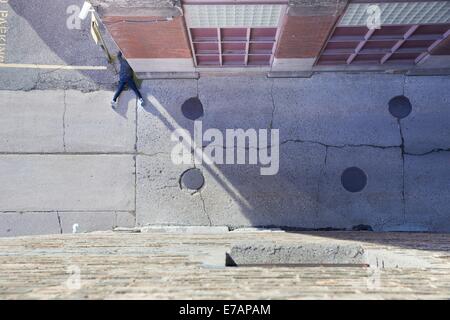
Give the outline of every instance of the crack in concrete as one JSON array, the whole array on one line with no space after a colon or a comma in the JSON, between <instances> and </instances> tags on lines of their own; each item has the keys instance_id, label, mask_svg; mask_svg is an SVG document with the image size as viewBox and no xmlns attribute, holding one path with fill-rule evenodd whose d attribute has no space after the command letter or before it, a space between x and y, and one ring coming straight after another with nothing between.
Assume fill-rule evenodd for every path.
<instances>
[{"instance_id":1,"label":"crack in concrete","mask_svg":"<svg viewBox=\"0 0 450 320\"><path fill-rule=\"evenodd\" d=\"M445 149L443 148L436 148L429 151L422 153L415 153L407 152L403 153L406 155L413 156L425 156L434 153L446 152L450 152L450 148Z\"/></svg>"},{"instance_id":2,"label":"crack in concrete","mask_svg":"<svg viewBox=\"0 0 450 320\"><path fill-rule=\"evenodd\" d=\"M209 226L212 226L212 222L210 217L206 209L205 201L201 192L201 190L198 191L202 204L202 207L203 211L207 218L209 222Z\"/></svg>"},{"instance_id":3,"label":"crack in concrete","mask_svg":"<svg viewBox=\"0 0 450 320\"><path fill-rule=\"evenodd\" d=\"M271 130L273 127L273 123L274 117L276 110L276 106L274 97L273 92L274 85L275 83L274 79L272 79L272 86L271 84L270 94L272 102L272 109L271 118L268 129Z\"/></svg>"},{"instance_id":4,"label":"crack in concrete","mask_svg":"<svg viewBox=\"0 0 450 320\"><path fill-rule=\"evenodd\" d=\"M63 97L64 107L62 120L63 128L63 137L62 135L63 143L63 149L65 153L66 151L66 142L65 138L66 132L66 115L67 107L66 94L66 90L63 91L64 95Z\"/></svg>"},{"instance_id":5,"label":"crack in concrete","mask_svg":"<svg viewBox=\"0 0 450 320\"><path fill-rule=\"evenodd\" d=\"M197 78L196 81L196 87L197 97L199 100L199 78Z\"/></svg>"},{"instance_id":6,"label":"crack in concrete","mask_svg":"<svg viewBox=\"0 0 450 320\"><path fill-rule=\"evenodd\" d=\"M405 96L406 88L407 77L408 76L404 75L403 79L403 83L402 90L403 88L402 95Z\"/></svg>"},{"instance_id":7,"label":"crack in concrete","mask_svg":"<svg viewBox=\"0 0 450 320\"><path fill-rule=\"evenodd\" d=\"M403 218L406 223L406 208L405 187L405 142L401 125L401 120L397 119L401 141L400 150L401 150L402 166L402 198L403 214Z\"/></svg>"},{"instance_id":8,"label":"crack in concrete","mask_svg":"<svg viewBox=\"0 0 450 320\"><path fill-rule=\"evenodd\" d=\"M318 181L317 186L317 200L316 198L317 205L316 214L316 218L318 218L320 213L320 208L321 182L322 178L324 175L327 162L328 158L328 147L325 147L325 155L323 164L321 169L319 173Z\"/></svg>"},{"instance_id":9,"label":"crack in concrete","mask_svg":"<svg viewBox=\"0 0 450 320\"><path fill-rule=\"evenodd\" d=\"M388 149L399 148L402 146L400 145L392 145L384 146L368 144L348 144L334 145L328 144L318 141L311 140L293 139L288 139L281 142L280 141L280 145L282 145L290 142L297 143L308 143L321 145L321 146L329 148L337 148L341 149L346 148L367 147L375 148L380 149Z\"/></svg>"},{"instance_id":10,"label":"crack in concrete","mask_svg":"<svg viewBox=\"0 0 450 320\"><path fill-rule=\"evenodd\" d=\"M200 189L191 193L191 196L198 194L202 204L202 209L204 214L208 220L209 224L209 226L212 226L212 222L210 216L207 211L206 208L205 200L204 199L201 191L204 186L204 185L200 188ZM194 157L196 157L192 154L191 154L193 166L196 169L202 170L199 168L197 168ZM179 180L180 189L184 189L182 187L181 177L182 179L183 174L181 174ZM206 181L205 180L204 184L206 183Z\"/></svg>"},{"instance_id":11,"label":"crack in concrete","mask_svg":"<svg viewBox=\"0 0 450 320\"><path fill-rule=\"evenodd\" d=\"M318 141L311 140L293 139L288 139L281 142L280 141L280 145L282 145L290 142L295 143L307 143L316 144L320 145L324 147L341 149L346 148L353 148L366 147L380 149L392 149L399 148L402 152L403 155L416 156L423 156L428 155L433 153L446 152L450 152L450 148L436 148L426 152L422 153L412 153L405 150L406 148L404 142L403 132L401 131L401 145L387 145L387 146L368 144L348 144L334 145L328 144Z\"/></svg>"},{"instance_id":12,"label":"crack in concrete","mask_svg":"<svg viewBox=\"0 0 450 320\"><path fill-rule=\"evenodd\" d=\"M57 217L60 230L60 234L63 234L62 224L61 222L61 218L58 211L56 211L56 213Z\"/></svg>"}]
</instances>

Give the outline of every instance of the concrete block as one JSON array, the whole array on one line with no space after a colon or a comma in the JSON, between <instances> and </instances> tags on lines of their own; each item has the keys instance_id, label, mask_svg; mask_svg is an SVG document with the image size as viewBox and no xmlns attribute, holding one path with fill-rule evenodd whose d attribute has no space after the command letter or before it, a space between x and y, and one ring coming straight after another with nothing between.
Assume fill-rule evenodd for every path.
<instances>
[{"instance_id":1,"label":"concrete block","mask_svg":"<svg viewBox=\"0 0 450 320\"><path fill-rule=\"evenodd\" d=\"M317 144L303 143L286 143L280 147L280 165L278 174L269 176L262 176L258 165L221 165L209 166L203 163L202 168L206 182L202 194L205 204L205 208L215 225L226 225L234 227L253 226L281 226L313 228L317 213L318 185L325 157L325 147Z\"/></svg>"},{"instance_id":2,"label":"concrete block","mask_svg":"<svg viewBox=\"0 0 450 320\"><path fill-rule=\"evenodd\" d=\"M450 232L450 209L449 205L450 201L450 190L449 186L450 178L450 152L437 152L423 156L405 156L405 188L406 210L406 224L422 231L445 232Z\"/></svg>"},{"instance_id":3,"label":"concrete block","mask_svg":"<svg viewBox=\"0 0 450 320\"><path fill-rule=\"evenodd\" d=\"M116 212L111 211L109 212L59 212L61 223L63 233L75 233L73 232L75 229L76 233L82 233L98 231L102 231L113 230L117 225Z\"/></svg>"},{"instance_id":4,"label":"concrete block","mask_svg":"<svg viewBox=\"0 0 450 320\"><path fill-rule=\"evenodd\" d=\"M134 211L134 162L132 156L114 155L1 155L0 160L0 211L40 211L115 210Z\"/></svg>"},{"instance_id":5,"label":"concrete block","mask_svg":"<svg viewBox=\"0 0 450 320\"><path fill-rule=\"evenodd\" d=\"M450 104L450 77L436 76L438 77L408 77L406 81L405 94L410 100L412 107L411 115L401 120L406 152L411 153L423 153L428 152L434 149L450 149L450 108L448 107Z\"/></svg>"},{"instance_id":6,"label":"concrete block","mask_svg":"<svg viewBox=\"0 0 450 320\"><path fill-rule=\"evenodd\" d=\"M141 228L141 233L175 233L180 234L178 233L199 234L219 234L229 232L228 227L224 226L145 226Z\"/></svg>"},{"instance_id":7,"label":"concrete block","mask_svg":"<svg viewBox=\"0 0 450 320\"><path fill-rule=\"evenodd\" d=\"M274 99L276 107L274 114L273 128L280 128L280 140L297 139L307 141L315 141L330 145L359 145L363 144L385 146L401 145L400 135L397 120L391 116L388 110L388 102L393 97L402 94L403 88L403 77L396 75L337 74L315 74L312 78L295 80L289 79L274 79Z\"/></svg>"},{"instance_id":8,"label":"concrete block","mask_svg":"<svg viewBox=\"0 0 450 320\"><path fill-rule=\"evenodd\" d=\"M118 211L120 212L116 212L116 216L115 227L122 227L131 228L135 227L136 223L136 216L135 212L126 212Z\"/></svg>"},{"instance_id":9,"label":"concrete block","mask_svg":"<svg viewBox=\"0 0 450 320\"><path fill-rule=\"evenodd\" d=\"M61 233L58 217L56 212L0 212L0 237L7 237L31 235L56 234Z\"/></svg>"},{"instance_id":10,"label":"concrete block","mask_svg":"<svg viewBox=\"0 0 450 320\"><path fill-rule=\"evenodd\" d=\"M272 80L260 77L227 77L210 77L200 78L199 83L199 97L204 106L205 114L202 120L204 130L209 128L220 129L225 136L225 130L239 128L245 130L251 128L255 129L268 128L272 118L273 106L271 94Z\"/></svg>"},{"instance_id":11,"label":"concrete block","mask_svg":"<svg viewBox=\"0 0 450 320\"><path fill-rule=\"evenodd\" d=\"M65 133L65 138L66 150L70 152L133 152L135 147L136 139L135 133L136 129L135 119L136 105L136 98L133 92L127 91L123 93L119 99L119 105L116 110L112 109L110 103L113 97L113 92L107 91L100 91L89 93L83 93L71 90L66 92Z\"/></svg>"},{"instance_id":12,"label":"concrete block","mask_svg":"<svg viewBox=\"0 0 450 320\"><path fill-rule=\"evenodd\" d=\"M231 259L228 264L234 263L238 266L253 265L262 265L301 264L306 265L325 264L331 264L362 265L367 264L367 256L362 246L357 244L331 243L333 244L319 243L295 244L283 243L240 243L232 246L229 256Z\"/></svg>"},{"instance_id":13,"label":"concrete block","mask_svg":"<svg viewBox=\"0 0 450 320\"><path fill-rule=\"evenodd\" d=\"M182 226L191 225L198 226L211 224L208 216L204 211L202 199L200 193L181 189L179 181L180 177L184 171L192 167L188 165L175 166L172 162L169 155L161 154L157 156L137 156L137 188L136 192L137 196L136 211L137 226L141 226L149 224L154 225L178 225Z\"/></svg>"},{"instance_id":14,"label":"concrete block","mask_svg":"<svg viewBox=\"0 0 450 320\"><path fill-rule=\"evenodd\" d=\"M2 116L0 118L0 152L61 152L64 150L63 143L63 124L64 102L64 91L33 91L25 93L18 91L0 91L0 112Z\"/></svg>"},{"instance_id":15,"label":"concrete block","mask_svg":"<svg viewBox=\"0 0 450 320\"><path fill-rule=\"evenodd\" d=\"M326 164L319 188L319 207L316 228L342 228L351 230L353 226L362 225L371 226L374 231L383 231L389 226L397 224L404 220L402 193L403 187L402 160L400 148L383 149L368 147L355 147L351 148L328 148ZM367 184L362 191L354 193L347 191L341 183L341 177L344 170L351 167L357 167L364 171L367 177Z\"/></svg>"}]
</instances>

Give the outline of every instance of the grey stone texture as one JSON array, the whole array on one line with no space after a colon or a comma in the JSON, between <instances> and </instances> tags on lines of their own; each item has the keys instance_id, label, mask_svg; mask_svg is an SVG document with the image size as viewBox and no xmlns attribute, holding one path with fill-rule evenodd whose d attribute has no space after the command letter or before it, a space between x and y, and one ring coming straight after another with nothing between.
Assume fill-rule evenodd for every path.
<instances>
[{"instance_id":1,"label":"grey stone texture","mask_svg":"<svg viewBox=\"0 0 450 320\"><path fill-rule=\"evenodd\" d=\"M113 94L108 91L104 91L82 94L79 91L66 91L65 102L66 100L65 121L65 141L66 151L71 152L134 152L136 140L136 125L135 121L136 103L136 99L134 93L126 92L121 95L117 109L113 112L108 102L112 101Z\"/></svg>"},{"instance_id":2,"label":"grey stone texture","mask_svg":"<svg viewBox=\"0 0 450 320\"><path fill-rule=\"evenodd\" d=\"M60 212L59 215L61 223L61 228L63 233L81 233L97 231L103 231L112 230L119 225L122 227L133 227L135 224L135 218L132 212ZM74 225L76 226L74 231Z\"/></svg>"},{"instance_id":3,"label":"grey stone texture","mask_svg":"<svg viewBox=\"0 0 450 320\"><path fill-rule=\"evenodd\" d=\"M404 230L419 231L450 232L450 173L450 152L438 152L422 156L411 156L407 155L405 158L405 178L406 224L402 226Z\"/></svg>"},{"instance_id":4,"label":"grey stone texture","mask_svg":"<svg viewBox=\"0 0 450 320\"><path fill-rule=\"evenodd\" d=\"M63 132L64 96L64 91L48 91L44 94L39 91L28 92L25 96L23 92L5 91L0 91L0 112L2 116L0 118L0 152L62 152L64 149Z\"/></svg>"},{"instance_id":5,"label":"grey stone texture","mask_svg":"<svg viewBox=\"0 0 450 320\"><path fill-rule=\"evenodd\" d=\"M201 193L181 189L179 180L182 173L192 167L188 165L175 166L172 162L169 154L161 154L157 156L137 156L137 163L136 205L137 219L137 224L140 226L148 224L157 225L192 225L197 226L210 225L209 217L204 211Z\"/></svg>"},{"instance_id":6,"label":"grey stone texture","mask_svg":"<svg viewBox=\"0 0 450 320\"><path fill-rule=\"evenodd\" d=\"M61 232L61 229L56 212L0 212L0 237L8 237L30 235L55 234Z\"/></svg>"},{"instance_id":7,"label":"grey stone texture","mask_svg":"<svg viewBox=\"0 0 450 320\"><path fill-rule=\"evenodd\" d=\"M318 185L325 156L325 148L314 144L286 143L280 147L280 169L278 174L264 176L260 174L260 167L255 165L202 165L206 180L205 186L202 192L205 203L205 208L214 224L224 224L232 226L301 226L305 228L313 228L315 217L317 213Z\"/></svg>"},{"instance_id":8,"label":"grey stone texture","mask_svg":"<svg viewBox=\"0 0 450 320\"><path fill-rule=\"evenodd\" d=\"M447 132L450 114L446 77L409 77L381 74L318 74L309 79L265 79L253 76L243 77L206 76L198 80L145 80L141 89L147 101L145 108L137 106L134 94L129 92L122 94L118 110L111 110L109 103L113 92L104 91L85 93L70 91L1 92L0 108L3 112L0 142L0 211L11 214L9 221L17 221L17 227L11 229L6 221L4 230L27 230L14 214L38 212L50 212L42 221L58 212L63 232L71 232L74 223L78 223L80 232L126 227L153 225L253 227L285 227L301 229L351 229L356 226L377 231L449 231L448 149L450 145ZM172 160L171 154L177 142L170 140L174 129L185 129L193 136L194 122L183 116L181 106L191 97L200 97L205 112L201 120L202 130L217 129L225 136L225 129L280 129L279 170L275 175L261 176L261 165L245 164L191 163L177 165ZM360 167L368 177L367 186L360 192L352 193L345 190L341 183L342 172L349 167ZM412 114L399 121L389 113L388 103L391 98L405 94L412 103ZM206 181L199 191L182 189L180 178L185 170L199 168ZM252 152L273 152L274 146L248 146L221 149L224 153L242 151L248 156ZM40 111L21 101L33 101ZM205 151L209 141L201 141Z\"/></svg>"},{"instance_id":9,"label":"grey stone texture","mask_svg":"<svg viewBox=\"0 0 450 320\"><path fill-rule=\"evenodd\" d=\"M205 114L203 118L203 129L213 128L218 129L224 132L225 129L236 129L238 128L246 130L250 128L256 129L269 128L274 107L272 96L272 81L261 77L205 77L199 79L199 97L202 102L205 109Z\"/></svg>"},{"instance_id":10,"label":"grey stone texture","mask_svg":"<svg viewBox=\"0 0 450 320\"><path fill-rule=\"evenodd\" d=\"M134 164L133 157L129 155L0 155L0 211L47 211L70 210L134 210L134 178L132 174L134 170Z\"/></svg>"},{"instance_id":11,"label":"grey stone texture","mask_svg":"<svg viewBox=\"0 0 450 320\"><path fill-rule=\"evenodd\" d=\"M290 265L360 265L368 264L367 256L362 246L355 244L331 243L287 244L255 242L257 243L242 243L233 245L229 253L230 263L234 263L238 266L253 265L281 265L285 264Z\"/></svg>"},{"instance_id":12,"label":"grey stone texture","mask_svg":"<svg viewBox=\"0 0 450 320\"><path fill-rule=\"evenodd\" d=\"M171 140L172 132L177 129L187 129L193 135L193 121L186 118L182 115L181 107L184 102L189 99L197 96L197 83L193 80L159 80L154 81L145 81L141 88L141 91L147 101L145 108L138 107L138 117L137 132L138 138L137 147L139 153L149 154L160 153L170 153L174 144Z\"/></svg>"},{"instance_id":13,"label":"grey stone texture","mask_svg":"<svg viewBox=\"0 0 450 320\"><path fill-rule=\"evenodd\" d=\"M229 232L229 228L225 226L147 226L140 228L140 233L170 233L177 234L181 233L192 234L220 234Z\"/></svg>"},{"instance_id":14,"label":"grey stone texture","mask_svg":"<svg viewBox=\"0 0 450 320\"><path fill-rule=\"evenodd\" d=\"M405 87L405 95L410 99L412 106L412 111L410 115L401 121L402 128L405 141L405 148L406 152L416 154L426 153L436 149L450 150L450 82L450 76L437 76L435 77L407 77Z\"/></svg>"},{"instance_id":15,"label":"grey stone texture","mask_svg":"<svg viewBox=\"0 0 450 320\"><path fill-rule=\"evenodd\" d=\"M393 97L403 93L403 77L396 75L342 74L318 74L309 79L282 79L276 80L273 92L276 106L273 123L273 128L280 128L281 140L296 139L304 141L314 141L329 145L363 145L396 146L401 144L400 136L396 119L391 116L388 110L388 102Z\"/></svg>"},{"instance_id":16,"label":"grey stone texture","mask_svg":"<svg viewBox=\"0 0 450 320\"><path fill-rule=\"evenodd\" d=\"M319 208L315 228L340 228L347 229L359 225L369 225L375 230L382 230L387 226L404 220L404 205L402 200L403 178L402 172L403 168L401 151L397 148L391 148L385 149L369 147L357 147L335 148L330 147L327 151L327 158L325 162L319 188ZM361 192L352 193L345 190L341 182L341 175L344 170L355 165L367 174L367 185Z\"/></svg>"}]
</instances>

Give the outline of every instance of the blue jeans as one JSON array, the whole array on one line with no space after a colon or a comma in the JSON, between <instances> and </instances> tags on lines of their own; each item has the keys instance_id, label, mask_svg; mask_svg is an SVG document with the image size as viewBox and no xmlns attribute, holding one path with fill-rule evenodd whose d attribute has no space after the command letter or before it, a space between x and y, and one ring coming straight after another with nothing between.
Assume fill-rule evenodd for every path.
<instances>
[{"instance_id":1,"label":"blue jeans","mask_svg":"<svg viewBox=\"0 0 450 320\"><path fill-rule=\"evenodd\" d=\"M116 101L124 89L127 84L128 86L128 88L132 89L138 97L140 99L142 99L142 96L137 87L133 79L131 78L127 79L122 79L120 80L118 88L114 96L113 101Z\"/></svg>"}]
</instances>

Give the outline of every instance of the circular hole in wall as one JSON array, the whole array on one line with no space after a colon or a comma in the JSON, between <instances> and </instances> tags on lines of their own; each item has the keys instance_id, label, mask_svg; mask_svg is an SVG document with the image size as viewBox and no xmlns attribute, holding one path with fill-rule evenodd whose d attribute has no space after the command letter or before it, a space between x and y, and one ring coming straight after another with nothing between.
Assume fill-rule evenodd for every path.
<instances>
[{"instance_id":1,"label":"circular hole in wall","mask_svg":"<svg viewBox=\"0 0 450 320\"><path fill-rule=\"evenodd\" d=\"M188 119L192 120L196 120L198 119L204 115L204 111L203 106L199 98L195 97L191 97L193 98L190 98L184 102L181 108L181 110L184 116Z\"/></svg>"},{"instance_id":2,"label":"circular hole in wall","mask_svg":"<svg viewBox=\"0 0 450 320\"><path fill-rule=\"evenodd\" d=\"M393 98L389 101L389 111L391 115L398 119L401 119L406 117L410 114L412 110L412 106L409 99L406 97L402 95L403 96L397 96Z\"/></svg>"},{"instance_id":3,"label":"circular hole in wall","mask_svg":"<svg viewBox=\"0 0 450 320\"><path fill-rule=\"evenodd\" d=\"M358 192L362 191L365 187L367 183L367 176L363 170L359 168L355 167L350 167L343 171L341 178L341 182L343 186L347 191L352 192Z\"/></svg>"},{"instance_id":4,"label":"circular hole in wall","mask_svg":"<svg viewBox=\"0 0 450 320\"><path fill-rule=\"evenodd\" d=\"M192 168L184 172L181 176L181 185L183 189L187 189L191 191L196 191L200 190L203 186L205 182L204 177L200 169Z\"/></svg>"}]
</instances>

